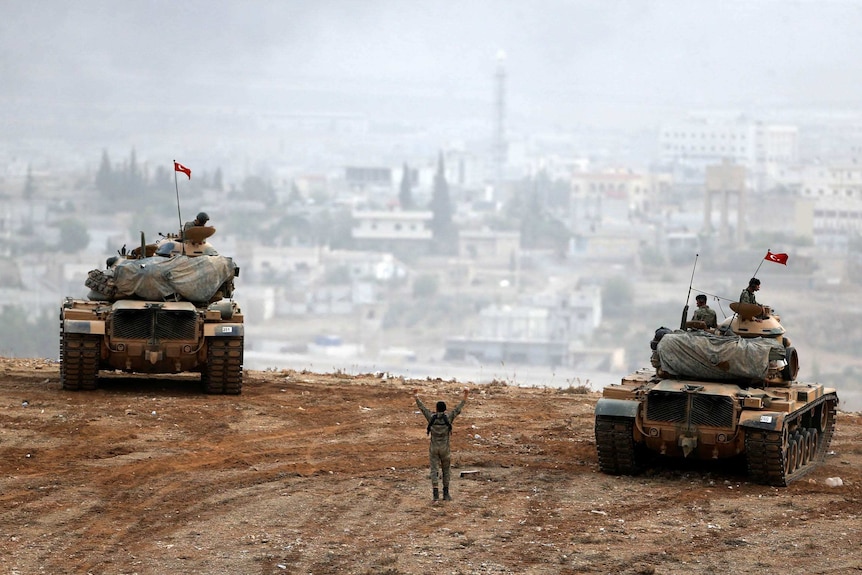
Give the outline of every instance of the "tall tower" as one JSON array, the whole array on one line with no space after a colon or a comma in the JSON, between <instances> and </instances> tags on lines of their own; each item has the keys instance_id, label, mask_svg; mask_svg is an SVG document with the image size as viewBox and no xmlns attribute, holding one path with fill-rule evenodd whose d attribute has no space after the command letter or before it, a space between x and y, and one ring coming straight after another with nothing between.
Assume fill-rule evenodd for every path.
<instances>
[{"instance_id":1,"label":"tall tower","mask_svg":"<svg viewBox=\"0 0 862 575\"><path fill-rule=\"evenodd\" d=\"M499 50L496 57L497 61L495 76L495 118L493 148L494 190L494 199L501 200L503 175L507 157L507 148L505 138L505 82L506 78L505 63L506 56L504 50Z\"/></svg>"}]
</instances>

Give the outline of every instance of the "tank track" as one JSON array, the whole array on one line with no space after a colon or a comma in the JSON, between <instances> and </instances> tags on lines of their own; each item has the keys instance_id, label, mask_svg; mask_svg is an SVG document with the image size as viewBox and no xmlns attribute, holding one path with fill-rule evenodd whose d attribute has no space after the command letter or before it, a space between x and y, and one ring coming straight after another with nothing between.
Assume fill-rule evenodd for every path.
<instances>
[{"instance_id":1,"label":"tank track","mask_svg":"<svg viewBox=\"0 0 862 575\"><path fill-rule=\"evenodd\" d=\"M243 337L218 337L216 338L208 338L207 347L207 359L206 364L203 368L201 378L205 391L212 394L228 394L237 395L241 393L242 385Z\"/></svg>"},{"instance_id":2,"label":"tank track","mask_svg":"<svg viewBox=\"0 0 862 575\"><path fill-rule=\"evenodd\" d=\"M60 379L63 390L91 390L96 389L99 369L101 338L97 336L81 334L68 334L64 332L61 324L60 363Z\"/></svg>"},{"instance_id":3,"label":"tank track","mask_svg":"<svg viewBox=\"0 0 862 575\"><path fill-rule=\"evenodd\" d=\"M833 393L784 419L783 429L771 431L752 429L746 429L745 448L749 478L758 483L775 486L785 486L809 473L824 460L834 433L838 399ZM788 429L788 422L800 418L803 424L791 433Z\"/></svg>"},{"instance_id":4,"label":"tank track","mask_svg":"<svg viewBox=\"0 0 862 575\"><path fill-rule=\"evenodd\" d=\"M635 422L633 418L609 416L596 416L595 423L595 435L599 465L600 470L604 473L614 475L634 475L640 472L642 467L642 458L638 452L638 447L634 440L634 428Z\"/></svg>"}]
</instances>

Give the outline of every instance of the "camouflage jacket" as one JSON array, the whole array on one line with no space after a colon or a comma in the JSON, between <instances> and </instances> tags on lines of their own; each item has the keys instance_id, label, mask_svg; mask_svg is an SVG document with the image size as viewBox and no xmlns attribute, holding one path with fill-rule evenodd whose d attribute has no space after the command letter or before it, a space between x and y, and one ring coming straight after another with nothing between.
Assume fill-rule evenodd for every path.
<instances>
[{"instance_id":1,"label":"camouflage jacket","mask_svg":"<svg viewBox=\"0 0 862 575\"><path fill-rule=\"evenodd\" d=\"M423 414L427 422L431 423L430 427L430 438L432 447L449 447L449 441L451 433L450 426L461 412L466 400L462 400L452 411L445 412L448 419L449 425L440 417L434 418L435 412L427 408L417 396L415 399L417 405ZM435 421L431 424L433 417Z\"/></svg>"},{"instance_id":2,"label":"camouflage jacket","mask_svg":"<svg viewBox=\"0 0 862 575\"><path fill-rule=\"evenodd\" d=\"M692 320L705 322L707 328L713 328L717 327L717 314L707 305L699 307L693 312Z\"/></svg>"},{"instance_id":3,"label":"camouflage jacket","mask_svg":"<svg viewBox=\"0 0 862 575\"><path fill-rule=\"evenodd\" d=\"M740 303L747 303L752 304L759 305L756 299L754 292L750 291L746 288L741 292L739 300Z\"/></svg>"}]
</instances>

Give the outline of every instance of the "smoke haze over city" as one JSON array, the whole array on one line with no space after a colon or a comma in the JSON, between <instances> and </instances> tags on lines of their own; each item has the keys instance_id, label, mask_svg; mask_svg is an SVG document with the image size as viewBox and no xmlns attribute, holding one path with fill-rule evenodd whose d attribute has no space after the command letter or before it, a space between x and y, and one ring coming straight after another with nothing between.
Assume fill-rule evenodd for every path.
<instances>
[{"instance_id":1,"label":"smoke haze over city","mask_svg":"<svg viewBox=\"0 0 862 575\"><path fill-rule=\"evenodd\" d=\"M862 95L859 84L862 8L857 2L821 1L682 2L664 1L563 2L404 2L380 0L371 2L155 2L117 4L106 2L30 2L7 0L0 6L1 100L4 115L14 114L19 135L27 135L27 122L59 106L103 107L127 114L134 109L234 108L286 113L362 114L377 119L436 122L480 116L491 120L493 70L499 50L506 52L509 115L514 129L525 130L533 126L652 125L675 110L698 108L742 109L855 107ZM183 126L163 125L166 137Z\"/></svg>"}]
</instances>

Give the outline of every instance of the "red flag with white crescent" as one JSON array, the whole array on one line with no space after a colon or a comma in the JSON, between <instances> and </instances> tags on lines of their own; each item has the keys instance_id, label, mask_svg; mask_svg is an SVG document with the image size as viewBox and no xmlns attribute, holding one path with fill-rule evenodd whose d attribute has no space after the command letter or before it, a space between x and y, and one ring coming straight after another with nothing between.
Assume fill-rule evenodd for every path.
<instances>
[{"instance_id":1,"label":"red flag with white crescent","mask_svg":"<svg viewBox=\"0 0 862 575\"><path fill-rule=\"evenodd\" d=\"M773 253L768 250L766 255L764 259L766 260L784 265L787 265L788 254L784 253Z\"/></svg>"},{"instance_id":2,"label":"red flag with white crescent","mask_svg":"<svg viewBox=\"0 0 862 575\"><path fill-rule=\"evenodd\" d=\"M183 165L175 161L174 160L175 171L185 173L187 176L190 181L191 175L191 170Z\"/></svg>"}]
</instances>

